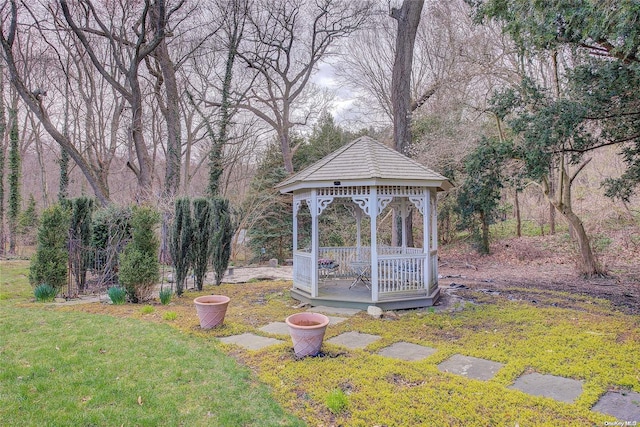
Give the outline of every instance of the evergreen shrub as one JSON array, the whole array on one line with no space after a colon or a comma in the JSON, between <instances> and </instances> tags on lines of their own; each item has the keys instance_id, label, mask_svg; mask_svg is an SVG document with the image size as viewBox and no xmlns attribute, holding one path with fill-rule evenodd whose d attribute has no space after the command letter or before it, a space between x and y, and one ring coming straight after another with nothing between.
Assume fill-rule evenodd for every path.
<instances>
[{"instance_id":1,"label":"evergreen shrub","mask_svg":"<svg viewBox=\"0 0 640 427\"><path fill-rule=\"evenodd\" d=\"M68 253L67 246L69 222L69 212L60 205L55 205L43 211L40 225L38 229L37 242L38 240L36 251L31 260L29 275L29 282L34 286L45 283L52 287L58 292L67 282Z\"/></svg>"},{"instance_id":2,"label":"evergreen shrub","mask_svg":"<svg viewBox=\"0 0 640 427\"><path fill-rule=\"evenodd\" d=\"M228 200L220 197L215 197L211 199L212 206L211 225L212 229L211 234L211 256L213 267L215 274L215 284L219 285L228 266L231 253L231 242L235 231L235 227L233 223L231 211Z\"/></svg>"},{"instance_id":3,"label":"evergreen shrub","mask_svg":"<svg viewBox=\"0 0 640 427\"><path fill-rule=\"evenodd\" d=\"M184 285L191 263L191 255L192 233L190 202L188 198L176 199L175 206L175 213L170 241L170 252L175 273L176 295L181 296L184 289Z\"/></svg>"},{"instance_id":4,"label":"evergreen shrub","mask_svg":"<svg viewBox=\"0 0 640 427\"><path fill-rule=\"evenodd\" d=\"M135 303L149 300L154 285L159 280L160 270L158 258L159 240L155 233L155 229L160 217L157 211L149 207L136 207L133 211L131 222L132 228L132 238L119 257L119 280L125 289L130 300Z\"/></svg>"}]
</instances>

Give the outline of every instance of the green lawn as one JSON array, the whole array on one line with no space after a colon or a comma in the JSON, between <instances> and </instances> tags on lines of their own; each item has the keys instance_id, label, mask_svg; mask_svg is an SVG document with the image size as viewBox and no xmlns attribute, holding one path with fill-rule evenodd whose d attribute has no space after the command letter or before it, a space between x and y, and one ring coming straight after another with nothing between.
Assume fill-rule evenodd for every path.
<instances>
[{"instance_id":1,"label":"green lawn","mask_svg":"<svg viewBox=\"0 0 640 427\"><path fill-rule=\"evenodd\" d=\"M269 395L267 388L257 382L251 372L220 351L215 339L202 339L168 326L134 319L76 312L62 312L40 304L17 307L7 302L25 302L27 294L23 280L14 281L12 287L8 279L24 276L20 266L9 266L3 262L1 273L3 302L0 311L0 426L245 426L296 426L304 423L287 414Z\"/></svg>"}]
</instances>

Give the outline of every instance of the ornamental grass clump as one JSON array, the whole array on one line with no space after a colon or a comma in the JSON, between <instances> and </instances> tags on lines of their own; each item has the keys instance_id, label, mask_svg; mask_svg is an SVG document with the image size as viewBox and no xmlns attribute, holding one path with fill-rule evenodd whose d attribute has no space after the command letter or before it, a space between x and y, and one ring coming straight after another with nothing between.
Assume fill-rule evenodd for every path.
<instances>
[{"instance_id":1,"label":"ornamental grass clump","mask_svg":"<svg viewBox=\"0 0 640 427\"><path fill-rule=\"evenodd\" d=\"M163 318L163 319L168 321L172 321L177 319L177 313L173 311L168 311L164 313Z\"/></svg>"},{"instance_id":2,"label":"ornamental grass clump","mask_svg":"<svg viewBox=\"0 0 640 427\"><path fill-rule=\"evenodd\" d=\"M348 403L348 397L343 390L339 389L334 389L327 395L326 400L326 404L328 408L332 413L336 415L341 413L347 409Z\"/></svg>"},{"instance_id":3,"label":"ornamental grass clump","mask_svg":"<svg viewBox=\"0 0 640 427\"><path fill-rule=\"evenodd\" d=\"M164 288L160 290L159 294L159 298L162 305L167 305L170 303L173 292L170 288Z\"/></svg>"},{"instance_id":4,"label":"ornamental grass clump","mask_svg":"<svg viewBox=\"0 0 640 427\"><path fill-rule=\"evenodd\" d=\"M55 288L47 284L43 283L34 288L34 293L36 301L41 302L50 302L54 300L57 294L57 292Z\"/></svg>"},{"instance_id":5,"label":"ornamental grass clump","mask_svg":"<svg viewBox=\"0 0 640 427\"><path fill-rule=\"evenodd\" d=\"M150 314L154 312L155 310L153 306L149 305L145 305L145 306L141 308L141 313L144 314Z\"/></svg>"},{"instance_id":6,"label":"ornamental grass clump","mask_svg":"<svg viewBox=\"0 0 640 427\"><path fill-rule=\"evenodd\" d=\"M117 286L113 286L108 289L107 294L114 305L121 305L125 304L126 300L126 291L124 288Z\"/></svg>"}]
</instances>

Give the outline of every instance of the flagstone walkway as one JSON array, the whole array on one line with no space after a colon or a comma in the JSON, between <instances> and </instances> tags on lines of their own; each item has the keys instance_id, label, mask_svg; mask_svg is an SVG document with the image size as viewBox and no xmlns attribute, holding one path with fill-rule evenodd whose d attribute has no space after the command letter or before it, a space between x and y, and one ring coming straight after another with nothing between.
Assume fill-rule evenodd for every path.
<instances>
[{"instance_id":1,"label":"flagstone walkway","mask_svg":"<svg viewBox=\"0 0 640 427\"><path fill-rule=\"evenodd\" d=\"M561 402L572 403L582 394L582 381L551 375L544 375L537 373L522 374L509 388L536 396L551 398ZM505 365L498 362L463 355L455 354L437 366L440 371L462 376L475 380L488 381ZM640 393L632 392L606 392L591 409L615 417L621 422L640 422ZM377 352L378 355L405 361L420 361L436 353L438 349L401 341L384 348ZM259 350L266 347L287 342L280 339L265 337L249 333L220 338L223 343L236 345L248 350ZM364 349L381 338L380 336L352 331L327 339L327 343L351 349ZM307 311L325 313L330 319L330 326L347 320L344 316L354 315L360 311L356 309L345 309L326 307L313 307ZM262 332L280 336L289 335L287 324L283 322L272 322L258 329Z\"/></svg>"}]
</instances>

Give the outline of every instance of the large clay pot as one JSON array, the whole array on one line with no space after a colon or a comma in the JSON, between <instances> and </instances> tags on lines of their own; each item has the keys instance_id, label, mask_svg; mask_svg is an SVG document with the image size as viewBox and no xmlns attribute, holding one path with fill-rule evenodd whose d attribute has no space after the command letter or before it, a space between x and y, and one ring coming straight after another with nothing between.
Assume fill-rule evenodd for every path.
<instances>
[{"instance_id":1,"label":"large clay pot","mask_svg":"<svg viewBox=\"0 0 640 427\"><path fill-rule=\"evenodd\" d=\"M295 353L297 357L313 356L319 354L326 328L329 323L329 318L323 314L310 312L304 312L291 315L286 320L293 343Z\"/></svg>"},{"instance_id":2,"label":"large clay pot","mask_svg":"<svg viewBox=\"0 0 640 427\"><path fill-rule=\"evenodd\" d=\"M223 323L224 319L230 299L229 297L221 295L204 295L206 296L201 296L194 299L198 316L200 321L200 325L202 329L210 329Z\"/></svg>"}]
</instances>

